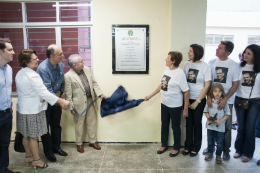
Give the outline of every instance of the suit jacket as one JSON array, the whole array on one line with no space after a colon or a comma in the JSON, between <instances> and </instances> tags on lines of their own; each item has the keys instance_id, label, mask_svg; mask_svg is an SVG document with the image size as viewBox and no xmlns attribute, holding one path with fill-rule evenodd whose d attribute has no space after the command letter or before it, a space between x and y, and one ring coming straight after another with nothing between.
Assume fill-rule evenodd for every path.
<instances>
[{"instance_id":1,"label":"suit jacket","mask_svg":"<svg viewBox=\"0 0 260 173\"><path fill-rule=\"evenodd\" d=\"M77 73L72 69L69 69L71 70L67 72L64 77L65 81L65 88L64 90L66 94L66 100L70 101L71 107L70 105L70 110L76 109L76 110L79 114L84 111L85 108L86 110L87 102L87 98L85 90L81 81ZM98 96L102 95L102 91L100 90L99 86L96 81L89 68L85 66L83 70L83 71L87 77L89 84L92 97L93 100ZM97 109L97 105L98 104L94 103L94 108Z\"/></svg>"}]
</instances>

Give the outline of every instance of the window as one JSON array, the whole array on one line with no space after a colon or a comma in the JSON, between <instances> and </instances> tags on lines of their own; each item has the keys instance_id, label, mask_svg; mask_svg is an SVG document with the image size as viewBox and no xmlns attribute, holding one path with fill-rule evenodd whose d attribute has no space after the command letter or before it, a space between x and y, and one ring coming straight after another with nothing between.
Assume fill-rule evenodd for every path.
<instances>
[{"instance_id":1,"label":"window","mask_svg":"<svg viewBox=\"0 0 260 173\"><path fill-rule=\"evenodd\" d=\"M220 44L221 41L232 41L233 43L233 37L235 36L231 35L221 35L207 34L206 37L205 44L208 45L216 45Z\"/></svg>"},{"instance_id":2,"label":"window","mask_svg":"<svg viewBox=\"0 0 260 173\"><path fill-rule=\"evenodd\" d=\"M6 3L0 2L0 22L3 23L9 23L18 22L22 22L22 7L21 3Z\"/></svg>"},{"instance_id":3,"label":"window","mask_svg":"<svg viewBox=\"0 0 260 173\"><path fill-rule=\"evenodd\" d=\"M260 36L248 36L248 45L252 44L256 44L260 45Z\"/></svg>"},{"instance_id":4,"label":"window","mask_svg":"<svg viewBox=\"0 0 260 173\"><path fill-rule=\"evenodd\" d=\"M16 92L16 88L14 79L16 74L21 69L17 60L18 55L21 50L30 48L36 51L38 55L40 63L47 58L45 53L47 48L50 44L55 44L60 45L65 55L63 59L64 69L65 74L70 69L68 65L68 57L72 54L79 54L82 58L86 66L91 67L91 29L92 25L91 18L91 1L85 2L37 2L29 3L31 2L7 3L0 3L0 37L10 39L14 48L15 53L14 60L9 63L13 70L13 92Z\"/></svg>"}]
</instances>

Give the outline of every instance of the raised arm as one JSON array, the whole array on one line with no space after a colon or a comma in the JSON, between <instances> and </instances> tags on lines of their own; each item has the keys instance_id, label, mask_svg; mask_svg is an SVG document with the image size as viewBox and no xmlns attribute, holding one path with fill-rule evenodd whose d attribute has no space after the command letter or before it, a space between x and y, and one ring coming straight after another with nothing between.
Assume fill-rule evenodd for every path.
<instances>
[{"instance_id":1,"label":"raised arm","mask_svg":"<svg viewBox=\"0 0 260 173\"><path fill-rule=\"evenodd\" d=\"M161 88L161 84L159 84L159 86L154 90L156 91L154 91L149 95L145 97L145 101L147 101L160 92Z\"/></svg>"}]
</instances>

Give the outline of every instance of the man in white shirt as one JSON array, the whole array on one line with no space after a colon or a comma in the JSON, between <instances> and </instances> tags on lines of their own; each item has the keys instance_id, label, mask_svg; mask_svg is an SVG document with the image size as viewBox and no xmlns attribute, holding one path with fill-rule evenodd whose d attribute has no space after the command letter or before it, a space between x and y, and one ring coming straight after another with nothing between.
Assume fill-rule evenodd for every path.
<instances>
[{"instance_id":1,"label":"man in white shirt","mask_svg":"<svg viewBox=\"0 0 260 173\"><path fill-rule=\"evenodd\" d=\"M212 73L212 79L214 79L218 78L218 69L225 69L225 77L226 77L225 81L217 81L213 80L212 84L216 82L220 82L223 87L224 87L225 93L225 97L218 102L218 109L221 110L225 107L226 104L229 104L231 115L226 121L225 126L225 131L223 145L223 159L225 160L229 160L230 158L230 153L229 155L231 144L231 134L232 118L232 114L234 99L234 94L236 91L238 87L239 73L239 67L237 63L231 59L227 57L232 53L234 46L233 42L227 41L221 41L221 42L216 50L216 55L218 58L211 60L209 63ZM213 107L212 106L213 99L208 96L207 99L207 103L209 107ZM207 147L203 152L203 154L207 154Z\"/></svg>"}]
</instances>

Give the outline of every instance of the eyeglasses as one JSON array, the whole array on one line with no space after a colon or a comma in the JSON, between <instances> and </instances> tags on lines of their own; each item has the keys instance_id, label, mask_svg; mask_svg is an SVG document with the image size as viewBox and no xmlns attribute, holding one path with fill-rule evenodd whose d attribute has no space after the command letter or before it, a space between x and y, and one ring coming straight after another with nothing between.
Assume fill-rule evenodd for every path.
<instances>
[{"instance_id":1,"label":"eyeglasses","mask_svg":"<svg viewBox=\"0 0 260 173\"><path fill-rule=\"evenodd\" d=\"M39 58L37 57L33 58L30 59L34 60L39 60Z\"/></svg>"},{"instance_id":2,"label":"eyeglasses","mask_svg":"<svg viewBox=\"0 0 260 173\"><path fill-rule=\"evenodd\" d=\"M84 61L82 60L80 61L74 64L80 63L84 63Z\"/></svg>"}]
</instances>

